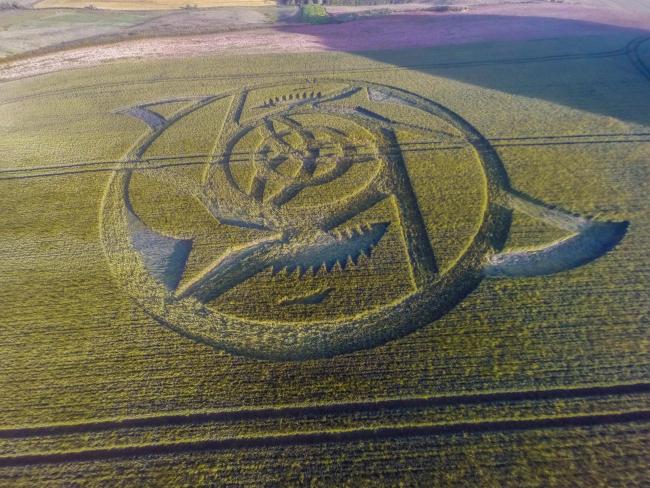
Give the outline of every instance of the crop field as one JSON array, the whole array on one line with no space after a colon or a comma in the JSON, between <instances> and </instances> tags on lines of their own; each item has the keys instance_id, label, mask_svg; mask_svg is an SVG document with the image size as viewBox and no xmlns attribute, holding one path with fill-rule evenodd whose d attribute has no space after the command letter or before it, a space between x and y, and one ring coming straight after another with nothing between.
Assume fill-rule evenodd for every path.
<instances>
[{"instance_id":1,"label":"crop field","mask_svg":"<svg viewBox=\"0 0 650 488\"><path fill-rule=\"evenodd\" d=\"M0 486L640 486L648 481L650 434L650 39L618 28L599 35L355 53L329 52L200 56L183 59L136 59L0 82Z\"/></svg>"}]
</instances>

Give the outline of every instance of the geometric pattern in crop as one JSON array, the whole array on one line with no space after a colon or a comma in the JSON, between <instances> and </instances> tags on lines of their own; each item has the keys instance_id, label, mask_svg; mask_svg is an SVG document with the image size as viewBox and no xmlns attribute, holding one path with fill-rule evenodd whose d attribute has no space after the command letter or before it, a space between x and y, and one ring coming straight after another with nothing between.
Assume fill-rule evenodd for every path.
<instances>
[{"instance_id":1,"label":"geometric pattern in crop","mask_svg":"<svg viewBox=\"0 0 650 488\"><path fill-rule=\"evenodd\" d=\"M303 359L329 356L374 346L406 334L441 317L487 277L517 277L556 273L598 258L620 241L628 225L624 222L597 222L548 207L511 189L500 159L489 143L467 120L435 102L399 88L361 81L312 80L303 84L272 84L203 97L148 102L121 111L144 122L147 129L111 175L101 210L102 242L113 274L130 295L161 323L193 339L238 354L275 359ZM503 250L513 209L571 232L571 236L536 249ZM158 142L173 133L190 134L213 129L215 142L207 153L195 155L201 164L185 164L182 156L152 152ZM179 107L177 112L152 109L167 102ZM165 147L181 147L184 141L170 139ZM196 123L201 114L207 114L206 125Z\"/></svg>"}]
</instances>

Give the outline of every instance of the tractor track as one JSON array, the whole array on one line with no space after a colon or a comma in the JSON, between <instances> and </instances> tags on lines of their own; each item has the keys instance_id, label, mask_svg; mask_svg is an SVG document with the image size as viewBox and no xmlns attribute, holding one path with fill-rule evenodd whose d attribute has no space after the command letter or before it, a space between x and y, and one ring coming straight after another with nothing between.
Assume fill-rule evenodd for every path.
<instances>
[{"instance_id":1,"label":"tractor track","mask_svg":"<svg viewBox=\"0 0 650 488\"><path fill-rule=\"evenodd\" d=\"M642 37L631 40L626 46L625 53L630 61L637 70L646 80L650 81L650 67L645 62L639 52L642 45L650 41L650 37Z\"/></svg>"},{"instance_id":2,"label":"tractor track","mask_svg":"<svg viewBox=\"0 0 650 488\"><path fill-rule=\"evenodd\" d=\"M522 390L470 393L442 396L420 397L314 404L306 404L228 409L214 411L165 414L116 419L97 420L78 423L65 423L37 426L6 428L0 429L0 439L20 438L77 433L99 432L127 428L188 425L193 425L213 421L227 421L293 417L301 415L326 415L384 410L389 409L420 408L453 405L487 404L497 402L514 402L580 398L650 393L650 383L635 383L535 390Z\"/></svg>"},{"instance_id":3,"label":"tractor track","mask_svg":"<svg viewBox=\"0 0 650 488\"><path fill-rule=\"evenodd\" d=\"M499 137L489 139L494 147L532 147L603 144L621 144L650 142L650 133L622 133L620 134L581 134L561 136ZM111 172L115 171L115 165L124 164L122 160L99 160L101 161L65 162L56 164L33 166L22 168L0 167L0 181L63 176L68 176L78 174ZM205 164L209 157L215 155L210 153L199 153L197 154L184 154L150 157L126 167L122 170L150 170L201 165ZM417 146L443 144L445 141L433 140L403 142L400 145L400 152L412 152L463 149L465 145L444 145L433 147L421 148ZM243 156L239 159L235 158L230 162L248 162L250 154L234 152L233 156ZM354 147L364 147L360 145Z\"/></svg>"},{"instance_id":4,"label":"tractor track","mask_svg":"<svg viewBox=\"0 0 650 488\"><path fill-rule=\"evenodd\" d=\"M335 430L313 431L294 433L195 440L153 444L140 444L105 448L17 455L0 457L0 467L10 467L43 464L69 463L144 456L241 449L281 447L300 445L314 445L326 443L345 443L365 441L376 441L409 437L464 434L547 429L560 429L634 423L645 423L650 421L650 410L630 410L632 411L584 415L550 416L546 417L515 419L500 419L471 422L416 424Z\"/></svg>"}]
</instances>

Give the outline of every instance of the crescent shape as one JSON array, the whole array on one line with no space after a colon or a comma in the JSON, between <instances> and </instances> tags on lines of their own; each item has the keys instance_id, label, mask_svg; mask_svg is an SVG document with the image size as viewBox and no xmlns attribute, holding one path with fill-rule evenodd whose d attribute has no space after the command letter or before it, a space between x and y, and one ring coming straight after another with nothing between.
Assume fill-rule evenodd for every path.
<instances>
[{"instance_id":1,"label":"crescent shape","mask_svg":"<svg viewBox=\"0 0 650 488\"><path fill-rule=\"evenodd\" d=\"M629 222L608 222L595 221L571 214L562 210L552 208L523 195L511 193L509 197L509 206L513 209L521 211L534 218L541 220L550 225L572 232L571 236L531 249L512 250L491 256L483 269L486 277L501 278L505 277L516 278L549 275L579 267L600 257L612 249L622 240L629 226Z\"/></svg>"}]
</instances>

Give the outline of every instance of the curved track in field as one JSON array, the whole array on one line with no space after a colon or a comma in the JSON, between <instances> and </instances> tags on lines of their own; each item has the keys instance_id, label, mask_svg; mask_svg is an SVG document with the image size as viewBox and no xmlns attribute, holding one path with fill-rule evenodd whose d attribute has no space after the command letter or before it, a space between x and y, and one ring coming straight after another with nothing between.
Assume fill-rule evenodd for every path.
<instances>
[{"instance_id":1,"label":"curved track in field","mask_svg":"<svg viewBox=\"0 0 650 488\"><path fill-rule=\"evenodd\" d=\"M641 46L649 42L650 42L650 37L643 37L634 39L628 43L625 49L625 53L631 62L640 74L650 82L650 66L645 61L640 53Z\"/></svg>"}]
</instances>

